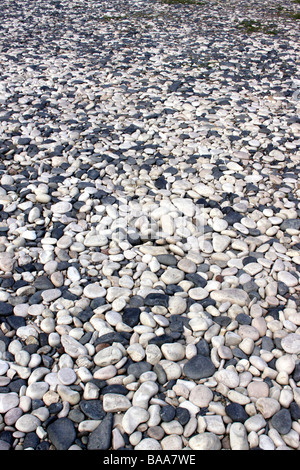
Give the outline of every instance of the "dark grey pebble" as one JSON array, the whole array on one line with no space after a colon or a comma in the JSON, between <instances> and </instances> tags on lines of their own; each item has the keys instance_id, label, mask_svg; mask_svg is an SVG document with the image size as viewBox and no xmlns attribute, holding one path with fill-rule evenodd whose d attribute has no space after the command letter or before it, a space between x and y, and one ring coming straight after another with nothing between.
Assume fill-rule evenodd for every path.
<instances>
[{"instance_id":1,"label":"dark grey pebble","mask_svg":"<svg viewBox=\"0 0 300 470\"><path fill-rule=\"evenodd\" d=\"M56 450L68 450L73 443L76 438L76 431L73 423L70 419L66 418L58 418L47 427L48 438L54 446Z\"/></svg>"},{"instance_id":2,"label":"dark grey pebble","mask_svg":"<svg viewBox=\"0 0 300 470\"><path fill-rule=\"evenodd\" d=\"M132 374L137 378L139 378L142 373L149 371L152 369L152 365L149 363L145 361L142 361L138 363L133 363L128 366L127 371L128 375Z\"/></svg>"},{"instance_id":3,"label":"dark grey pebble","mask_svg":"<svg viewBox=\"0 0 300 470\"><path fill-rule=\"evenodd\" d=\"M108 413L97 427L89 436L87 447L88 450L108 450L111 445L111 434L113 422L113 413Z\"/></svg>"},{"instance_id":4,"label":"dark grey pebble","mask_svg":"<svg viewBox=\"0 0 300 470\"><path fill-rule=\"evenodd\" d=\"M160 410L160 416L163 422L168 422L172 421L175 417L176 413L176 409L171 405L165 405L167 406L162 406Z\"/></svg>"},{"instance_id":5,"label":"dark grey pebble","mask_svg":"<svg viewBox=\"0 0 300 470\"><path fill-rule=\"evenodd\" d=\"M104 410L103 409L102 403L100 400L94 399L90 399L92 400L82 400L79 405L81 411L90 419L99 420L104 418L106 414Z\"/></svg>"},{"instance_id":6,"label":"dark grey pebble","mask_svg":"<svg viewBox=\"0 0 300 470\"><path fill-rule=\"evenodd\" d=\"M183 368L183 372L186 377L197 380L198 379L211 377L215 373L216 369L209 357L201 355L196 355L186 362Z\"/></svg>"},{"instance_id":7,"label":"dark grey pebble","mask_svg":"<svg viewBox=\"0 0 300 470\"><path fill-rule=\"evenodd\" d=\"M159 263L168 266L177 266L177 262L178 262L175 256L170 254L164 254L160 255L156 255L156 257Z\"/></svg>"},{"instance_id":8,"label":"dark grey pebble","mask_svg":"<svg viewBox=\"0 0 300 470\"><path fill-rule=\"evenodd\" d=\"M241 404L237 403L231 403L225 407L225 411L230 418L231 418L233 422L239 422L244 423L249 417L244 408Z\"/></svg>"},{"instance_id":9,"label":"dark grey pebble","mask_svg":"<svg viewBox=\"0 0 300 470\"><path fill-rule=\"evenodd\" d=\"M124 323L129 326L132 327L136 326L138 324L141 311L140 308L128 307L123 310L122 319L123 323Z\"/></svg>"},{"instance_id":10,"label":"dark grey pebble","mask_svg":"<svg viewBox=\"0 0 300 470\"><path fill-rule=\"evenodd\" d=\"M169 301L169 296L165 294L159 293L150 293L145 297L144 302L146 306L161 306L168 307Z\"/></svg>"},{"instance_id":11,"label":"dark grey pebble","mask_svg":"<svg viewBox=\"0 0 300 470\"><path fill-rule=\"evenodd\" d=\"M288 229L291 229L300 230L300 220L299 218L297 219L285 219L280 226L280 229L284 231Z\"/></svg>"},{"instance_id":12,"label":"dark grey pebble","mask_svg":"<svg viewBox=\"0 0 300 470\"><path fill-rule=\"evenodd\" d=\"M33 284L35 288L39 290L43 290L54 289L55 287L54 285L47 276L41 276L37 277Z\"/></svg>"},{"instance_id":13,"label":"dark grey pebble","mask_svg":"<svg viewBox=\"0 0 300 470\"><path fill-rule=\"evenodd\" d=\"M292 425L292 422L291 415L288 409L281 409L276 413L272 416L271 420L270 420L272 425L279 433L284 435L288 433L291 429Z\"/></svg>"},{"instance_id":14,"label":"dark grey pebble","mask_svg":"<svg viewBox=\"0 0 300 470\"><path fill-rule=\"evenodd\" d=\"M7 316L12 315L13 311L13 306L10 304L6 302L1 301L0 304L0 316Z\"/></svg>"}]
</instances>

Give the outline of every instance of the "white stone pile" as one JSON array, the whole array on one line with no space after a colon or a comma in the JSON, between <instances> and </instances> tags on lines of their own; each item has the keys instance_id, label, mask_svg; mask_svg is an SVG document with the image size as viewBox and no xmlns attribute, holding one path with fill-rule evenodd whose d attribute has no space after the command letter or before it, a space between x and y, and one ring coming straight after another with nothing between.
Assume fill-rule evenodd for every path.
<instances>
[{"instance_id":1,"label":"white stone pile","mask_svg":"<svg viewBox=\"0 0 300 470\"><path fill-rule=\"evenodd\" d=\"M1 31L0 60L5 66L0 86L0 450L123 450L253 450L300 450L300 315L299 311L300 235L299 209L300 131L299 103L293 87L299 77L296 20L276 10L276 1L230 2L207 1L204 5L171 4L158 0L86 1L53 1L3 0L1 4ZM277 11L276 35L261 31L250 33L241 27L241 20L251 18L269 25ZM297 4L288 1L288 9L297 11Z\"/></svg>"}]
</instances>

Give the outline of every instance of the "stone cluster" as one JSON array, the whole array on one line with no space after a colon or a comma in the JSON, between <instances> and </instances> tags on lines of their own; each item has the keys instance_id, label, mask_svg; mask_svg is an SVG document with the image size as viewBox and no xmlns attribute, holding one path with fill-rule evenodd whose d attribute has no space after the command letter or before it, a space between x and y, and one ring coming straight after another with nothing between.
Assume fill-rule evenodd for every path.
<instances>
[{"instance_id":1,"label":"stone cluster","mask_svg":"<svg viewBox=\"0 0 300 470\"><path fill-rule=\"evenodd\" d=\"M300 128L299 105L293 84L297 77L297 23L292 17L278 16L276 36L259 31L250 33L239 26L244 17L269 22L276 16L277 1L210 1L187 4L157 0L93 0L14 0L1 0L1 63L5 65L0 87L0 450L121 450L203 450L300 449L300 342L299 275L300 270L299 165ZM298 6L288 1L290 10Z\"/></svg>"}]
</instances>

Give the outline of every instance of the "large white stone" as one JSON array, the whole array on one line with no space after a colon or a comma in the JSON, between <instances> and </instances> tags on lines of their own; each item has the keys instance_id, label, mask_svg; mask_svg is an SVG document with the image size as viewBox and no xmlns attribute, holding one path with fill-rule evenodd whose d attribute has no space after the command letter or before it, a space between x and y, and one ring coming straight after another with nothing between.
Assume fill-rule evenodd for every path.
<instances>
[{"instance_id":1,"label":"large white stone","mask_svg":"<svg viewBox=\"0 0 300 470\"><path fill-rule=\"evenodd\" d=\"M226 289L214 291L210 293L211 298L216 301L221 303L230 301L232 304L236 304L242 306L248 305L250 301L250 299L247 293L241 289L234 288L228 289Z\"/></svg>"}]
</instances>

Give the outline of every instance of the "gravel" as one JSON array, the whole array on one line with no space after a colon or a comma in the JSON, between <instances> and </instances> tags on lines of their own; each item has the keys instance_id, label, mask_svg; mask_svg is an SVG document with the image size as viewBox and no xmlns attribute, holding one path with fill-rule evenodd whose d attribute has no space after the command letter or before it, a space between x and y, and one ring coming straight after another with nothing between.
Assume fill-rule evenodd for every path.
<instances>
[{"instance_id":1,"label":"gravel","mask_svg":"<svg viewBox=\"0 0 300 470\"><path fill-rule=\"evenodd\" d=\"M281 9L275 0L182 2L158 0L93 0L39 0L33 3L26 0L2 0L0 58L3 68L0 85L0 450L221 450L300 450L300 347L299 278L300 269L299 174L300 119L299 114L299 41L296 3L288 0Z\"/></svg>"}]
</instances>

